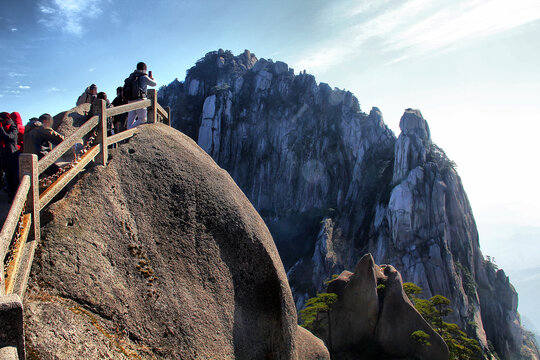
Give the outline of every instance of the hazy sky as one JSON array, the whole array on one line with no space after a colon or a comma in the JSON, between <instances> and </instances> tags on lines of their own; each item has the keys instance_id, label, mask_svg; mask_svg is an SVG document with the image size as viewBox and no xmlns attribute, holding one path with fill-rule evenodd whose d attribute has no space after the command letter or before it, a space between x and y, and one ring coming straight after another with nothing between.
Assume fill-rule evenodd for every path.
<instances>
[{"instance_id":1,"label":"hazy sky","mask_svg":"<svg viewBox=\"0 0 540 360\"><path fill-rule=\"evenodd\" d=\"M494 257L505 270L520 293L520 311L540 328L540 312L536 311L535 300L540 294L540 268L537 261L540 250L540 153L537 138L540 128L540 2L536 0L401 0L369 0L179 1L98 0L90 1L60 0L2 0L0 12L0 111L20 111L24 121L45 112L54 114L72 107L86 86L94 82L111 96L139 61L145 61L161 86L177 78L183 80L186 70L207 52L223 48L238 54L247 48L259 57L285 61L298 72L305 69L318 80L354 92L366 113L373 105L380 108L388 125L399 135L399 120L405 108L419 108L430 125L433 139L457 164L478 224L483 252Z\"/></svg>"}]
</instances>

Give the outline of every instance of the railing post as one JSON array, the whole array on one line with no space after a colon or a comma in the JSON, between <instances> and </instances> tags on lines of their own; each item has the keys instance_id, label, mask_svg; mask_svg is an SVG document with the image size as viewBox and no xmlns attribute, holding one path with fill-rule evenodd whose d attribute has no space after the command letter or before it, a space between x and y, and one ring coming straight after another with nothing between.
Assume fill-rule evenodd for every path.
<instances>
[{"instance_id":1,"label":"railing post","mask_svg":"<svg viewBox=\"0 0 540 360\"><path fill-rule=\"evenodd\" d=\"M20 360L25 359L25 346L23 320L23 306L21 300L17 294L12 294L0 297L0 359L11 360Z\"/></svg>"},{"instance_id":2,"label":"railing post","mask_svg":"<svg viewBox=\"0 0 540 360\"><path fill-rule=\"evenodd\" d=\"M157 122L157 91L154 89L149 89L147 95L149 100L151 100L151 104L149 108L148 109L148 123L153 123Z\"/></svg>"},{"instance_id":3,"label":"railing post","mask_svg":"<svg viewBox=\"0 0 540 360\"><path fill-rule=\"evenodd\" d=\"M107 165L108 155L107 132L107 117L106 104L105 100L99 100L97 106L98 104L98 114L99 118L98 127L98 135L97 140L100 145L101 150L96 159L96 164L101 165Z\"/></svg>"},{"instance_id":4,"label":"railing post","mask_svg":"<svg viewBox=\"0 0 540 360\"><path fill-rule=\"evenodd\" d=\"M165 109L167 113L166 125L171 125L171 110L170 106L167 106Z\"/></svg>"},{"instance_id":5,"label":"railing post","mask_svg":"<svg viewBox=\"0 0 540 360\"><path fill-rule=\"evenodd\" d=\"M31 214L32 230L31 235L33 232L34 239L38 244L40 240L40 220L39 185L38 157L34 154L22 153L19 158L20 178L21 179L26 175L30 175L30 188L27 199L28 210Z\"/></svg>"}]
</instances>

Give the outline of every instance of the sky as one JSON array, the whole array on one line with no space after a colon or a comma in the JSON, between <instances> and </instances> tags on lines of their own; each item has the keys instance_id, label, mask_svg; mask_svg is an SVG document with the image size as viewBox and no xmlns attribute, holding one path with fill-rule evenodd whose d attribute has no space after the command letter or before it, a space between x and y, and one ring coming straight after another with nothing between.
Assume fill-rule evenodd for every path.
<instances>
[{"instance_id":1,"label":"sky","mask_svg":"<svg viewBox=\"0 0 540 360\"><path fill-rule=\"evenodd\" d=\"M73 107L78 96L93 82L111 97L140 60L145 61L160 86L185 77L185 71L207 52L223 48L240 55L247 48L261 58L284 61L297 72L304 70L316 76L317 81L354 92L366 113L375 105L381 110L388 126L398 135L400 118L405 108L419 108L429 124L433 140L455 161L476 218L483 253L492 257L506 272L521 296L519 310L529 325L540 330L540 312L536 311L535 301L540 295L540 267L536 261L540 252L540 202L538 137L540 126L540 1L536 0L324 0L225 1L213 0L142 1L138 0L2 0L0 17L0 111L20 111L24 121L46 112L55 114Z\"/></svg>"}]
</instances>

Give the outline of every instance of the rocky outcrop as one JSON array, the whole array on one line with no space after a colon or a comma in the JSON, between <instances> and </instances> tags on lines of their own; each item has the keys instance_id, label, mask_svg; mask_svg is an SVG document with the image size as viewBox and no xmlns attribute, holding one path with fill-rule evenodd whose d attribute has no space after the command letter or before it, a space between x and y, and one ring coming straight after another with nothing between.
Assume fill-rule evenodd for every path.
<instances>
[{"instance_id":1,"label":"rocky outcrop","mask_svg":"<svg viewBox=\"0 0 540 360\"><path fill-rule=\"evenodd\" d=\"M29 357L43 359L74 358L108 359L139 358L204 359L298 359L329 359L319 340L297 328L295 307L283 266L267 227L229 175L190 139L170 127L157 124L141 126L139 133L126 144L111 150L108 167L94 167L81 177L65 198L51 206L43 218L42 241L35 258L25 304L25 327Z\"/></svg>"},{"instance_id":2,"label":"rocky outcrop","mask_svg":"<svg viewBox=\"0 0 540 360\"><path fill-rule=\"evenodd\" d=\"M328 351L322 340L314 336L308 331L301 327L297 327L297 352L299 360L305 359L316 360L326 360L331 358Z\"/></svg>"},{"instance_id":3,"label":"rocky outcrop","mask_svg":"<svg viewBox=\"0 0 540 360\"><path fill-rule=\"evenodd\" d=\"M323 83L317 84L314 77L304 72L297 75L283 63L257 58L252 54L236 57L229 52L210 52L189 71L184 83L175 82L158 93L161 103L172 106L176 127L194 139L231 175L259 212L271 231L286 269L297 306L301 307L306 299L325 288L324 282L333 275L354 267L364 253L372 253L377 263L393 264L406 281L413 281L423 288L425 297L440 293L451 300L454 311L449 320L479 339L487 354L489 339L502 358L506 359L520 352L520 342L504 340L520 338L520 330L508 324L519 316L514 308L502 304L495 283L489 278L479 245L477 229L468 199L454 165L432 141L428 125L419 110L407 109L400 122L401 134L397 139L384 123L380 110L374 107L368 114L361 111L358 100L349 92L333 88ZM231 71L216 65L221 56ZM487 305L488 297L496 306ZM245 58L252 59L247 67ZM198 91L185 91L193 87Z\"/></svg>"},{"instance_id":4,"label":"rocky outcrop","mask_svg":"<svg viewBox=\"0 0 540 360\"><path fill-rule=\"evenodd\" d=\"M518 295L514 288L509 281L503 270L496 270L491 262L485 262L485 275L488 277L479 279L478 293L482 309L482 319L487 334L493 344L497 344L501 349L499 353L510 354L516 349L521 349L522 355L529 353L529 356L523 356L524 359L540 359L540 354L534 343L529 345L525 343L524 335L519 316L517 312L518 300ZM495 325L501 323L498 319L504 319L500 327Z\"/></svg>"},{"instance_id":5,"label":"rocky outcrop","mask_svg":"<svg viewBox=\"0 0 540 360\"><path fill-rule=\"evenodd\" d=\"M362 258L352 273L348 271L344 271L334 280L329 283L327 291L338 295L338 301L333 305L330 320L332 338L333 358L338 359L378 359L382 358L405 359L447 360L449 356L448 349L442 338L437 334L415 309L403 291L401 276L391 265L377 266L369 253ZM419 329L429 336L429 346L417 342L411 338L411 334ZM324 337L329 341L327 332Z\"/></svg>"}]
</instances>

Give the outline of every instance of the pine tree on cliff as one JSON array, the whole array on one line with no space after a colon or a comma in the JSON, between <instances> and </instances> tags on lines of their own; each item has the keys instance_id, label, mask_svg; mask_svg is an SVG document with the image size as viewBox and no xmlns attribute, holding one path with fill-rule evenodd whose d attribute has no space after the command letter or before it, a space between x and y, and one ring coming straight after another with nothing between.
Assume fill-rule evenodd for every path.
<instances>
[{"instance_id":1,"label":"pine tree on cliff","mask_svg":"<svg viewBox=\"0 0 540 360\"><path fill-rule=\"evenodd\" d=\"M403 284L403 289L415 307L425 320L429 322L435 331L439 333L446 343L449 349L451 360L475 360L483 359L482 352L477 340L468 338L466 333L460 329L458 325L446 322L442 319L451 313L450 300L441 295L435 295L429 299L422 299L417 296L422 294L422 289L414 283L407 282ZM416 336L417 341L427 341L427 339Z\"/></svg>"},{"instance_id":2,"label":"pine tree on cliff","mask_svg":"<svg viewBox=\"0 0 540 360\"><path fill-rule=\"evenodd\" d=\"M319 313L323 313L327 315L327 321L326 321L328 333L328 349L331 355L332 354L331 311L332 305L338 300L338 295L334 293L320 293L315 297L311 298L306 301L304 309L300 311L303 323L301 326L309 330L316 335L320 332L323 323L319 317Z\"/></svg>"}]
</instances>

